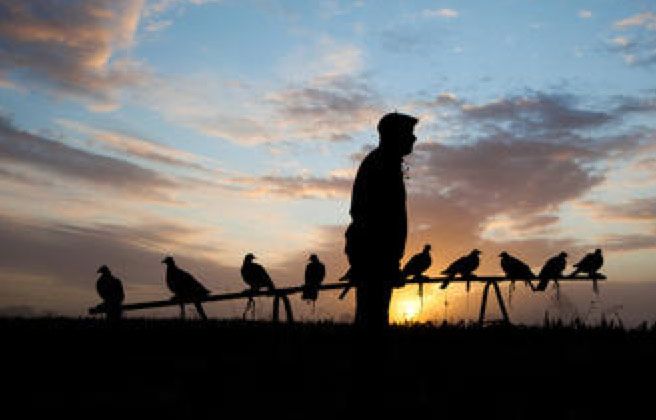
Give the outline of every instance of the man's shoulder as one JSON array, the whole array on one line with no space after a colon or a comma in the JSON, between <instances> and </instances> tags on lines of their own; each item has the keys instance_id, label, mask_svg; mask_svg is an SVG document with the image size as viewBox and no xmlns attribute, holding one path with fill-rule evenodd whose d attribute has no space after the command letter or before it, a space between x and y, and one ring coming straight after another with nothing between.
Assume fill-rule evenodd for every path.
<instances>
[{"instance_id":1,"label":"man's shoulder","mask_svg":"<svg viewBox=\"0 0 656 420\"><path fill-rule=\"evenodd\" d=\"M362 161L360 165L360 171L367 170L375 166L378 166L381 160L381 156L379 148L375 148L366 155Z\"/></svg>"}]
</instances>

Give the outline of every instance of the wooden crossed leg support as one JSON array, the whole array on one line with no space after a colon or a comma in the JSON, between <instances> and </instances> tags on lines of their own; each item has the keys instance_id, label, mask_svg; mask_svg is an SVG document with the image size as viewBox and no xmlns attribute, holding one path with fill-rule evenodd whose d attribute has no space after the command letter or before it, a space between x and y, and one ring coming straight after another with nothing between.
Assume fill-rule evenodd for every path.
<instances>
[{"instance_id":1,"label":"wooden crossed leg support","mask_svg":"<svg viewBox=\"0 0 656 420\"><path fill-rule=\"evenodd\" d=\"M481 306L479 318L479 324L483 324L485 317L486 309L488 294L490 286L493 286L501 312L502 312L504 322L510 324L510 320L503 299L500 289L496 281L487 281L485 285L483 290Z\"/></svg>"}]
</instances>

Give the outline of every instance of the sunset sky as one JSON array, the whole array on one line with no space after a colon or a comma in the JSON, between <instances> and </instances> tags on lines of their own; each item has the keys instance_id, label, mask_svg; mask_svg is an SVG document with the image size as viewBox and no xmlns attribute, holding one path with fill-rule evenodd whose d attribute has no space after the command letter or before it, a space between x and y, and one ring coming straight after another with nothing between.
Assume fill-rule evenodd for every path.
<instances>
[{"instance_id":1,"label":"sunset sky","mask_svg":"<svg viewBox=\"0 0 656 420\"><path fill-rule=\"evenodd\" d=\"M565 249L572 264L598 246L605 251L605 271L613 285L602 291L607 306L655 308L640 315L656 320L656 287L649 289L656 267L656 5L653 1L565 0L436 1L130 0L0 0L0 300L0 313L83 315L98 299L95 293L96 268L106 263L124 283L128 301L167 298L161 259L169 254L214 292L242 290L239 268L246 253L253 252L279 285L300 284L308 255L314 251L327 264L329 282L339 277L347 267L343 250L353 176L362 157L377 144L376 123L383 114L396 110L418 116L416 151L406 160L409 222L408 257L432 243L434 264L429 273L436 276L449 262L477 247L483 251L480 274L500 274L498 253L504 249L538 269L546 259ZM417 314L416 287L395 293L393 319L442 319L445 294L434 287L427 288L424 312ZM353 313L353 300L337 301L335 293L325 293L314 311L295 300L301 318L347 320ZM521 314L540 317L552 294L518 294ZM469 302L458 284L448 290L452 316L462 317ZM216 316L240 316L243 302L212 305L208 312ZM564 286L564 293L578 294L584 313L591 294L588 286ZM268 305L257 308L266 317Z\"/></svg>"}]
</instances>

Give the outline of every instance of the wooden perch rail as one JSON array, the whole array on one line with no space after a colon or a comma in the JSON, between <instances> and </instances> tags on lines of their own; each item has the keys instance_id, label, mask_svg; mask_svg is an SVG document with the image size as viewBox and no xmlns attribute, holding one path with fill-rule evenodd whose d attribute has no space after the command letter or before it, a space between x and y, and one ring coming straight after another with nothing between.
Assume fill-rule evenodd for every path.
<instances>
[{"instance_id":1,"label":"wooden perch rail","mask_svg":"<svg viewBox=\"0 0 656 420\"><path fill-rule=\"evenodd\" d=\"M209 295L198 300L198 302L207 302L222 301L260 297L274 297L273 321L278 321L280 299L283 303L288 322L293 322L293 314L288 296L294 294L303 292L304 286L298 286L279 288L272 290L264 290L256 291L246 290L237 292ZM479 322L484 322L487 299L490 286L494 288L495 294L505 322L510 322L508 314L499 288L498 283L513 281L523 282L523 279L510 279L504 276L478 276L465 278L457 277L449 280L450 283L485 283L483 292ZM174 298L163 300L134 303L122 305L122 310L125 311L176 306L182 302ZM407 280L404 284L422 284L441 283L448 279L447 277L423 277ZM556 279L557 282L590 282L604 281L606 277L600 276L598 277L564 277ZM346 282L323 284L319 286L319 290L333 290L350 288L353 284ZM92 315L106 313L105 309L102 304L89 308L88 313ZM181 303L194 303L191 301L185 301Z\"/></svg>"}]
</instances>

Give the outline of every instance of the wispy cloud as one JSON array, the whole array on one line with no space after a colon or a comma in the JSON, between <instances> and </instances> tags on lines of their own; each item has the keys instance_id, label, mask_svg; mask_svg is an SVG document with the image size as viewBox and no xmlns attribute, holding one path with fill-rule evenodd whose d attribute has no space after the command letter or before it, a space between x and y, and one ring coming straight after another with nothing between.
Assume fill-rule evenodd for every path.
<instances>
[{"instance_id":1,"label":"wispy cloud","mask_svg":"<svg viewBox=\"0 0 656 420\"><path fill-rule=\"evenodd\" d=\"M201 158L197 155L158 143L130 135L110 130L93 127L83 123L59 118L56 122L61 126L90 136L94 144L98 144L105 149L118 152L129 157L135 157L154 162L191 169L203 170L206 168L200 164Z\"/></svg>"},{"instance_id":2,"label":"wispy cloud","mask_svg":"<svg viewBox=\"0 0 656 420\"><path fill-rule=\"evenodd\" d=\"M585 10L581 10L578 12L578 16L582 19L589 19L591 18L593 14L592 11L583 9Z\"/></svg>"},{"instance_id":3,"label":"wispy cloud","mask_svg":"<svg viewBox=\"0 0 656 420\"><path fill-rule=\"evenodd\" d=\"M614 23L614 27L618 28L641 27L652 31L656 31L656 14L651 12L644 12L639 14L638 14L625 18Z\"/></svg>"},{"instance_id":4,"label":"wispy cloud","mask_svg":"<svg viewBox=\"0 0 656 420\"><path fill-rule=\"evenodd\" d=\"M269 100L275 104L282 118L280 122L282 128L292 136L299 138L339 140L348 139L351 135L374 125L383 108L381 99L365 80L345 76L337 78L316 79L307 86L282 90L269 95Z\"/></svg>"},{"instance_id":5,"label":"wispy cloud","mask_svg":"<svg viewBox=\"0 0 656 420\"><path fill-rule=\"evenodd\" d=\"M439 9L426 9L421 12L421 16L427 18L447 18L451 19L459 17L459 12L456 10L448 8L441 8Z\"/></svg>"},{"instance_id":6,"label":"wispy cloud","mask_svg":"<svg viewBox=\"0 0 656 420\"><path fill-rule=\"evenodd\" d=\"M30 167L35 170L43 171L62 176L77 182L82 182L131 194L162 199L166 197L166 191L178 186L174 181L152 170L144 168L126 161L91 153L83 150L71 147L61 142L39 135L24 131L16 127L6 118L0 118L0 161Z\"/></svg>"},{"instance_id":7,"label":"wispy cloud","mask_svg":"<svg viewBox=\"0 0 656 420\"><path fill-rule=\"evenodd\" d=\"M118 91L122 88L139 84L148 76L142 64L127 57L117 57L117 52L124 50L132 45L143 5L143 0L101 0L93 2L78 0L63 2L51 0L35 3L16 0L8 0L2 5L3 11L0 15L0 69L8 72L14 83L31 88L36 84L55 94L83 99L95 110L106 110L116 107Z\"/></svg>"},{"instance_id":8,"label":"wispy cloud","mask_svg":"<svg viewBox=\"0 0 656 420\"><path fill-rule=\"evenodd\" d=\"M264 177L236 178L232 181L241 185L250 194L261 196L274 195L295 199L299 199L320 198L325 199L344 198L349 196L353 180L349 177L337 176L331 176L326 178L307 176L262 176Z\"/></svg>"},{"instance_id":9,"label":"wispy cloud","mask_svg":"<svg viewBox=\"0 0 656 420\"><path fill-rule=\"evenodd\" d=\"M647 198L635 198L631 200L618 203L609 203L587 202L583 204L587 207L595 217L605 220L614 220L628 222L647 222L651 223L656 222L656 197L651 197Z\"/></svg>"},{"instance_id":10,"label":"wispy cloud","mask_svg":"<svg viewBox=\"0 0 656 420\"><path fill-rule=\"evenodd\" d=\"M629 37L624 35L614 37L610 42L609 49L621 52L623 58L626 63L630 65L643 66L648 66L656 63L656 32L656 15L652 12L643 12L617 21L613 24L615 29L629 32L633 36Z\"/></svg>"}]
</instances>

